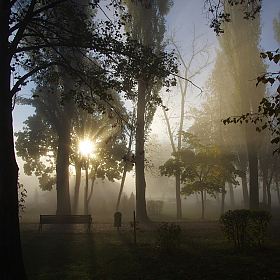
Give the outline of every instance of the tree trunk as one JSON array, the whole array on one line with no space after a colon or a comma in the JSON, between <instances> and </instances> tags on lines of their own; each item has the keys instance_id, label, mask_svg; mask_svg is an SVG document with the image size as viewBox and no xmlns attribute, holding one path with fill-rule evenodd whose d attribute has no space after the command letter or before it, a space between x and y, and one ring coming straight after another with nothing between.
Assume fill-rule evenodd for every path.
<instances>
[{"instance_id":1,"label":"tree trunk","mask_svg":"<svg viewBox=\"0 0 280 280\"><path fill-rule=\"evenodd\" d=\"M69 188L69 158L71 141L70 137L71 125L71 120L73 115L74 105L74 101L72 100L64 105L64 109L61 123L58 131L59 141L57 159L57 203L57 215L71 215L71 208Z\"/></svg>"},{"instance_id":2,"label":"tree trunk","mask_svg":"<svg viewBox=\"0 0 280 280\"><path fill-rule=\"evenodd\" d=\"M82 161L79 159L78 159L75 164L76 177L75 184L74 204L73 209L73 213L76 214L78 213L79 199L80 188L81 182L81 173Z\"/></svg>"},{"instance_id":3,"label":"tree trunk","mask_svg":"<svg viewBox=\"0 0 280 280\"><path fill-rule=\"evenodd\" d=\"M278 180L276 177L275 181L276 179L275 184L277 195L279 206L280 208L280 196L279 185Z\"/></svg>"},{"instance_id":4,"label":"tree trunk","mask_svg":"<svg viewBox=\"0 0 280 280\"><path fill-rule=\"evenodd\" d=\"M243 151L243 148L242 151L238 151L239 156L240 168L241 171L244 172L244 176L242 178L241 176L242 190L243 194L244 206L242 206L246 209L249 209L249 197L247 183L246 170L247 172L247 157Z\"/></svg>"},{"instance_id":5,"label":"tree trunk","mask_svg":"<svg viewBox=\"0 0 280 280\"><path fill-rule=\"evenodd\" d=\"M86 170L85 168L86 175L86 179L84 193L84 215L88 215L88 201L89 203L88 198L88 183L89 179L88 172L88 159L86 162Z\"/></svg>"},{"instance_id":6,"label":"tree trunk","mask_svg":"<svg viewBox=\"0 0 280 280\"><path fill-rule=\"evenodd\" d=\"M182 219L182 215L181 198L181 190L180 177L180 173L178 170L176 173L176 198L177 214L177 219Z\"/></svg>"},{"instance_id":7,"label":"tree trunk","mask_svg":"<svg viewBox=\"0 0 280 280\"><path fill-rule=\"evenodd\" d=\"M258 175L258 162L257 153L254 136L253 135L255 132L251 124L246 124L245 127L245 135L247 147L248 155L249 166L250 182L249 187L250 185L250 209L259 209L259 196Z\"/></svg>"},{"instance_id":8,"label":"tree trunk","mask_svg":"<svg viewBox=\"0 0 280 280\"><path fill-rule=\"evenodd\" d=\"M267 190L267 209L270 213L271 211L271 195L270 184L266 184Z\"/></svg>"},{"instance_id":9,"label":"tree trunk","mask_svg":"<svg viewBox=\"0 0 280 280\"><path fill-rule=\"evenodd\" d=\"M146 194L146 186L144 168L144 136L145 136L144 132L145 122L144 118L145 114L145 106L146 104L145 99L146 91L147 87L143 80L138 80L138 94L137 111L136 134L136 156L135 158L136 162L135 166L136 172L136 218L138 222L148 222L150 221L147 214L145 192Z\"/></svg>"},{"instance_id":10,"label":"tree trunk","mask_svg":"<svg viewBox=\"0 0 280 280\"><path fill-rule=\"evenodd\" d=\"M127 160L124 165L123 176L122 174L122 179L118 196L116 207L116 212L120 211L119 210L119 208L121 197L123 190L126 177L127 169L128 169L129 159L131 151L132 142L133 138L133 130L131 130L129 141L128 150L126 156L127 154L127 158L124 160ZM133 120L135 117L135 110L134 108L133 115Z\"/></svg>"},{"instance_id":11,"label":"tree trunk","mask_svg":"<svg viewBox=\"0 0 280 280\"><path fill-rule=\"evenodd\" d=\"M203 190L201 190L201 197L202 211L202 220L204 220L204 214L205 210L204 203L204 199Z\"/></svg>"},{"instance_id":12,"label":"tree trunk","mask_svg":"<svg viewBox=\"0 0 280 280\"><path fill-rule=\"evenodd\" d=\"M225 212L225 183L223 183L222 191L221 206L221 214L224 214Z\"/></svg>"},{"instance_id":13,"label":"tree trunk","mask_svg":"<svg viewBox=\"0 0 280 280\"><path fill-rule=\"evenodd\" d=\"M180 177L180 173L179 170L176 174L175 179L175 185L176 203L177 215L177 219L182 219L182 215L181 198L181 186ZM170 125L169 120L166 113L165 109L163 107L164 118L165 118L168 130L168 132L173 152L176 152L175 144L174 143ZM181 147L181 140L180 142L178 138L178 145L180 144ZM181 133L180 133L178 137L181 137ZM179 145L178 147L178 152L179 150Z\"/></svg>"},{"instance_id":14,"label":"tree trunk","mask_svg":"<svg viewBox=\"0 0 280 280\"><path fill-rule=\"evenodd\" d=\"M6 0L0 0L0 83L1 87L0 118L0 174L0 223L1 227L0 234L0 279L6 280L11 279L26 279L25 271L22 256L19 225L18 210L18 191L17 187L18 175L18 168L15 157L13 136L12 117L12 97L10 91L10 60L9 45L8 41L9 31L10 1Z\"/></svg>"},{"instance_id":15,"label":"tree trunk","mask_svg":"<svg viewBox=\"0 0 280 280\"><path fill-rule=\"evenodd\" d=\"M263 173L263 193L262 202L263 204L267 204L267 192L266 194L267 190L267 186L266 188L267 182L267 176L265 175L268 175Z\"/></svg>"},{"instance_id":16,"label":"tree trunk","mask_svg":"<svg viewBox=\"0 0 280 280\"><path fill-rule=\"evenodd\" d=\"M229 190L230 198L231 208L234 209L235 207L235 206L234 191L232 183L227 184L229 185Z\"/></svg>"}]
</instances>

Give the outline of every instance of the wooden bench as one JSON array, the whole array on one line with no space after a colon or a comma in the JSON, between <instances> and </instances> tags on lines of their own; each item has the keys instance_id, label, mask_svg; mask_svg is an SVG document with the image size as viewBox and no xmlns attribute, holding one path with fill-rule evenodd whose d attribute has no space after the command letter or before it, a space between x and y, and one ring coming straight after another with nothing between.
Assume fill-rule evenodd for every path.
<instances>
[{"instance_id":1,"label":"wooden bench","mask_svg":"<svg viewBox=\"0 0 280 280\"><path fill-rule=\"evenodd\" d=\"M88 231L90 231L90 228L92 220L91 215L40 215L39 233L41 231L42 233L42 225L45 224L88 224Z\"/></svg>"}]
</instances>

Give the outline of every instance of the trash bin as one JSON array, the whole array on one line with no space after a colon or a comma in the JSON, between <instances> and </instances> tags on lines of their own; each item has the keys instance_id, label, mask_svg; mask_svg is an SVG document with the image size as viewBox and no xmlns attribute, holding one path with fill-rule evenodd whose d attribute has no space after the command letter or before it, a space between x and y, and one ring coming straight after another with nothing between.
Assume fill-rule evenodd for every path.
<instances>
[{"instance_id":1,"label":"trash bin","mask_svg":"<svg viewBox=\"0 0 280 280\"><path fill-rule=\"evenodd\" d=\"M121 223L122 215L120 212L116 212L114 215L114 227L118 227L117 228L121 227Z\"/></svg>"}]
</instances>

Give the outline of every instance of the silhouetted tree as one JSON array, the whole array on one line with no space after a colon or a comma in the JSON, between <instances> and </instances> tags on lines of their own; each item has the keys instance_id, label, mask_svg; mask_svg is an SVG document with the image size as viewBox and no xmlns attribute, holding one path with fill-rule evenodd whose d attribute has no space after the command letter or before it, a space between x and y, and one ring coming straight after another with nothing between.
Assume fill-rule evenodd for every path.
<instances>
[{"instance_id":1,"label":"silhouetted tree","mask_svg":"<svg viewBox=\"0 0 280 280\"><path fill-rule=\"evenodd\" d=\"M146 185L144 167L144 157L145 129L148 123L148 112L150 108L150 119L154 112L154 106L159 103L160 99L158 95L158 91L162 85L161 77L151 71L147 72L146 69L146 65L141 65L139 71L139 75L137 79L138 86L137 99L136 128L136 140L135 165L136 173L136 212L137 220L143 222L150 221L147 215L145 194L146 192ZM126 30L130 31L132 39L136 40L147 46L151 45L157 54L163 49L163 41L165 30L165 21L164 17L169 11L172 5L172 0L155 0L146 2L147 5L141 5L135 1L128 0L125 3L132 18L126 25Z\"/></svg>"}]
</instances>

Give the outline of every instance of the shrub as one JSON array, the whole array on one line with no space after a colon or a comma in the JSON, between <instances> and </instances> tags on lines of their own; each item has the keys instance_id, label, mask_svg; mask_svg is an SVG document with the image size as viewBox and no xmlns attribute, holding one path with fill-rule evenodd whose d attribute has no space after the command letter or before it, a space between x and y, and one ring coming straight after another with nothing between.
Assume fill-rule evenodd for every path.
<instances>
[{"instance_id":1,"label":"shrub","mask_svg":"<svg viewBox=\"0 0 280 280\"><path fill-rule=\"evenodd\" d=\"M170 225L167 223L162 223L162 224L157 230L158 235L157 240L157 248L161 251L166 253L170 253L180 246L181 240L180 241L181 228L179 225L172 223Z\"/></svg>"},{"instance_id":2,"label":"shrub","mask_svg":"<svg viewBox=\"0 0 280 280\"><path fill-rule=\"evenodd\" d=\"M220 223L221 229L225 237L229 242L234 243L235 247L242 251L243 251L246 246L253 245L260 245L264 243L266 232L267 234L267 227L270 220L271 216L269 212L264 210L250 210L243 209L231 211L231 210L220 216Z\"/></svg>"},{"instance_id":3,"label":"shrub","mask_svg":"<svg viewBox=\"0 0 280 280\"><path fill-rule=\"evenodd\" d=\"M268 211L264 210L251 210L251 225L250 223L251 231L251 235L253 240L255 244L259 245L259 246L264 243L266 234L267 234L267 228L271 218L271 215Z\"/></svg>"},{"instance_id":4,"label":"shrub","mask_svg":"<svg viewBox=\"0 0 280 280\"><path fill-rule=\"evenodd\" d=\"M160 215L162 214L164 202L159 200L150 200L148 201L147 202L147 209L149 214L152 215Z\"/></svg>"}]
</instances>

